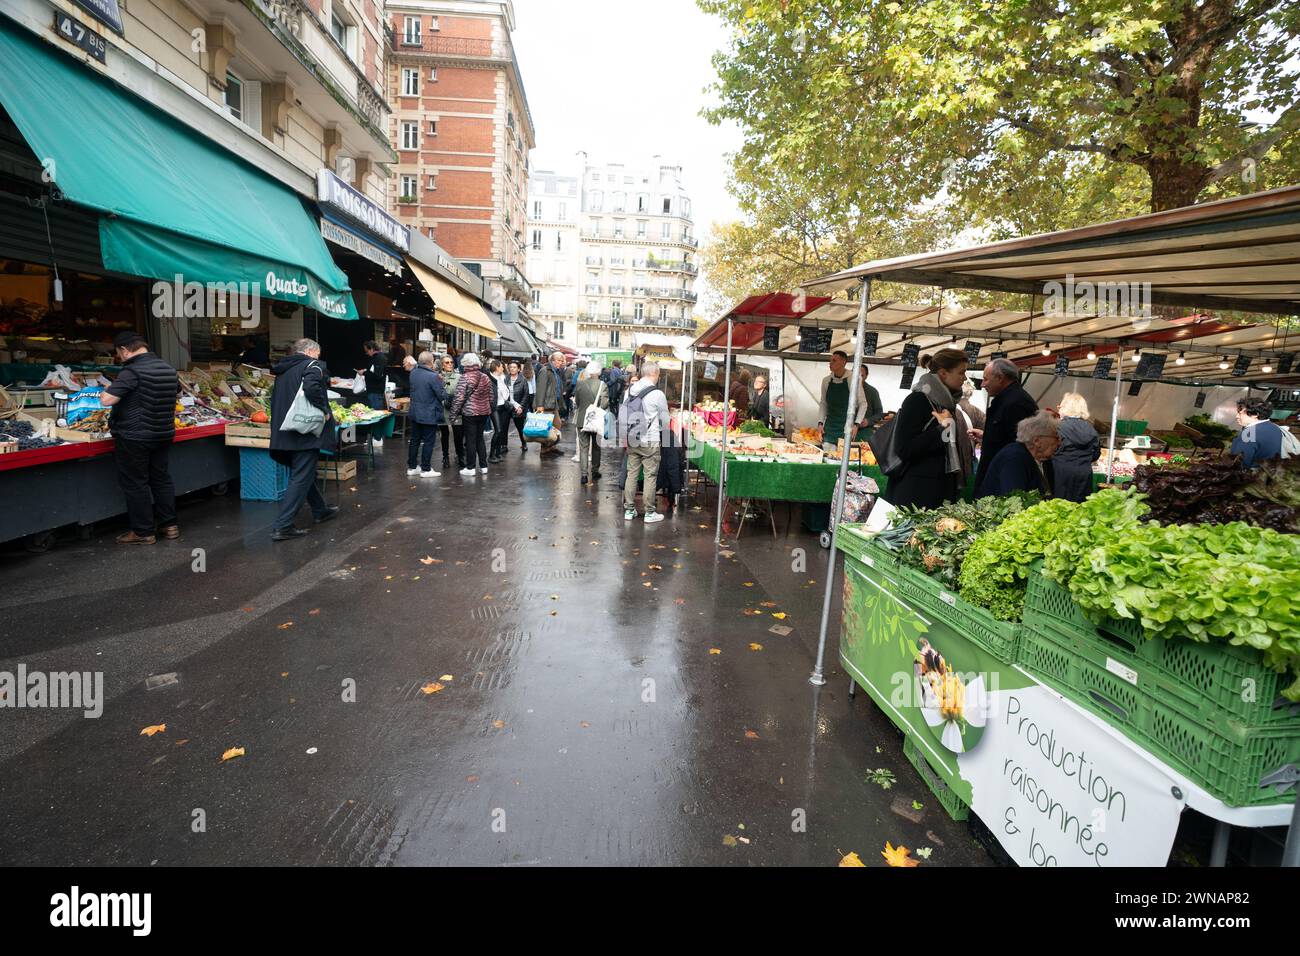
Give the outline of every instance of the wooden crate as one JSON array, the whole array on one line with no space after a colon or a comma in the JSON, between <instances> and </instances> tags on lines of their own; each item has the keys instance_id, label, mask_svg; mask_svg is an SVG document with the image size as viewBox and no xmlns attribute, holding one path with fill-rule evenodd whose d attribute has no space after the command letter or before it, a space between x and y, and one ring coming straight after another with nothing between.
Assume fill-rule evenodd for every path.
<instances>
[{"instance_id":1,"label":"wooden crate","mask_svg":"<svg viewBox=\"0 0 1300 956\"><path fill-rule=\"evenodd\" d=\"M68 442L81 443L103 441L111 437L108 432L96 433L84 432L62 427L55 427L53 431L53 437Z\"/></svg>"},{"instance_id":2,"label":"wooden crate","mask_svg":"<svg viewBox=\"0 0 1300 956\"><path fill-rule=\"evenodd\" d=\"M225 444L230 447L269 448L270 442L270 424L242 423L240 424L227 424L225 431Z\"/></svg>"},{"instance_id":3,"label":"wooden crate","mask_svg":"<svg viewBox=\"0 0 1300 956\"><path fill-rule=\"evenodd\" d=\"M318 465L317 477L324 479L336 479L342 481L350 481L356 479L358 472L358 462L352 459L337 461L322 460Z\"/></svg>"}]
</instances>

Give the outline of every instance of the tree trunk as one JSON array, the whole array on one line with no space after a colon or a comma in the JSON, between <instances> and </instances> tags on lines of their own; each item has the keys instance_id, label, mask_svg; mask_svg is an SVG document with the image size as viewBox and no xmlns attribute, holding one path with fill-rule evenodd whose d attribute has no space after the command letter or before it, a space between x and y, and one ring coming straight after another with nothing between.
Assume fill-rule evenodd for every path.
<instances>
[{"instance_id":1,"label":"tree trunk","mask_svg":"<svg viewBox=\"0 0 1300 956\"><path fill-rule=\"evenodd\" d=\"M1193 205L1207 181L1210 171L1208 167L1198 164L1189 164L1166 158L1153 158L1145 164L1151 183L1151 211L1156 212Z\"/></svg>"}]
</instances>

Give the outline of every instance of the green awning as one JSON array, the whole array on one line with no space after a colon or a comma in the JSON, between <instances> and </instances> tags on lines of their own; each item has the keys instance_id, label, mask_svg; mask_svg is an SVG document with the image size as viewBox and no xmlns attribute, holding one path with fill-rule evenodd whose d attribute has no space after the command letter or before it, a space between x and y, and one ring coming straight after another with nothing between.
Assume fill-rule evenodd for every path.
<instances>
[{"instance_id":1,"label":"green awning","mask_svg":"<svg viewBox=\"0 0 1300 956\"><path fill-rule=\"evenodd\" d=\"M202 283L255 283L261 296L301 304L337 318L358 319L346 276L332 260L313 216L297 193L253 168L226 150L0 16L0 102L67 199L100 211L101 252L106 269L150 278Z\"/></svg>"}]
</instances>

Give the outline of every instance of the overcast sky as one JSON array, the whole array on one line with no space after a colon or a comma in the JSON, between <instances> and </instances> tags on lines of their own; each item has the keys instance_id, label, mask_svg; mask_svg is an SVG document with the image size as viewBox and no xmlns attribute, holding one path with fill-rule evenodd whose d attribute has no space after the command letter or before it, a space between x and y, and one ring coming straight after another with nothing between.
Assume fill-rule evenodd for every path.
<instances>
[{"instance_id":1,"label":"overcast sky","mask_svg":"<svg viewBox=\"0 0 1300 956\"><path fill-rule=\"evenodd\" d=\"M630 166L648 162L658 153L665 163L682 164L684 183L692 199L697 236L704 239L712 222L737 218L736 206L726 188L726 155L741 145L737 127L714 127L699 115L707 99L703 89L715 78L710 58L725 37L718 21L700 12L693 0L658 0L655 4L630 0L514 0L517 21L514 41L537 134L537 146L531 155L532 168L576 173L575 152L585 149L592 162L623 161Z\"/></svg>"}]
</instances>

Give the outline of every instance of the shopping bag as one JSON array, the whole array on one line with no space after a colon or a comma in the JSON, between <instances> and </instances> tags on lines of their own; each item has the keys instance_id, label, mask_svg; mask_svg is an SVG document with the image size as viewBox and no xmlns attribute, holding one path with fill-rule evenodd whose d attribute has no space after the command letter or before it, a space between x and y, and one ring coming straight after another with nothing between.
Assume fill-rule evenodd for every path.
<instances>
[{"instance_id":1,"label":"shopping bag","mask_svg":"<svg viewBox=\"0 0 1300 956\"><path fill-rule=\"evenodd\" d=\"M352 389L353 393L358 395L365 394L366 390L365 379L363 373L358 372L354 380Z\"/></svg>"},{"instance_id":2,"label":"shopping bag","mask_svg":"<svg viewBox=\"0 0 1300 956\"><path fill-rule=\"evenodd\" d=\"M305 394L305 381L300 383L300 387L280 427L282 432L293 432L318 437L322 434L326 419L326 413L311 403Z\"/></svg>"},{"instance_id":3,"label":"shopping bag","mask_svg":"<svg viewBox=\"0 0 1300 956\"><path fill-rule=\"evenodd\" d=\"M526 419L524 429L524 438L529 441L540 442L548 440L553 424L553 415L543 412L529 412Z\"/></svg>"}]
</instances>

